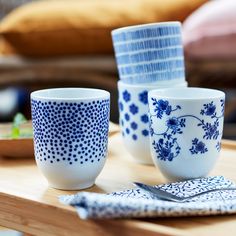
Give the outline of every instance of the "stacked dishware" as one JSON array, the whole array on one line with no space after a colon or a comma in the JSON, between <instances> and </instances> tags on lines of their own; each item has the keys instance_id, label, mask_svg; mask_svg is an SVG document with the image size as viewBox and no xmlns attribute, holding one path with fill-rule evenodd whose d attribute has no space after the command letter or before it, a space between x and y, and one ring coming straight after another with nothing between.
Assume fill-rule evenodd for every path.
<instances>
[{"instance_id":1,"label":"stacked dishware","mask_svg":"<svg viewBox=\"0 0 236 236\"><path fill-rule=\"evenodd\" d=\"M149 139L149 126L148 103L147 95L150 90L174 87L186 87L184 60L181 32L181 23L177 22L165 22L161 23L147 24L120 28L112 31L112 37L116 60L120 79L118 83L119 97L119 105L120 123L124 145L137 162L145 164L152 164L153 162L151 157Z\"/></svg>"}]
</instances>

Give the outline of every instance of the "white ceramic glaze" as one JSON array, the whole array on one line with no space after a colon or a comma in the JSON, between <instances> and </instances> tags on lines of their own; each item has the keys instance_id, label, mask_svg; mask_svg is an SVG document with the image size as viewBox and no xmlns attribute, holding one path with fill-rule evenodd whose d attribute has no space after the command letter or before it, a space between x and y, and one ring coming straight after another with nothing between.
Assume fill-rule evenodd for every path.
<instances>
[{"instance_id":1,"label":"white ceramic glaze","mask_svg":"<svg viewBox=\"0 0 236 236\"><path fill-rule=\"evenodd\" d=\"M149 140L149 130L148 107L148 102L147 97L148 91L159 88L166 87L158 85L131 85L120 81L118 82L119 98L119 118L120 124L122 131L123 142L126 148L133 157L135 161L144 164L153 164L150 151ZM183 82L174 86L181 87L186 87L188 82Z\"/></svg>"},{"instance_id":2,"label":"white ceramic glaze","mask_svg":"<svg viewBox=\"0 0 236 236\"><path fill-rule=\"evenodd\" d=\"M34 134L34 141L35 157L37 165L40 170L47 179L51 187L67 190L71 190L87 188L93 185L96 178L104 166L107 154L107 148L109 121L109 115L110 95L107 91L96 89L72 88L63 88L59 89L49 89L36 91L31 94L32 118Z\"/></svg>"},{"instance_id":3,"label":"white ceramic glaze","mask_svg":"<svg viewBox=\"0 0 236 236\"><path fill-rule=\"evenodd\" d=\"M225 94L218 90L198 88L169 88L150 91L148 95L150 126L150 142L152 157L155 164L161 171L166 178L172 181L202 177L206 176L213 168L219 156L220 146L223 130L224 106Z\"/></svg>"}]
</instances>

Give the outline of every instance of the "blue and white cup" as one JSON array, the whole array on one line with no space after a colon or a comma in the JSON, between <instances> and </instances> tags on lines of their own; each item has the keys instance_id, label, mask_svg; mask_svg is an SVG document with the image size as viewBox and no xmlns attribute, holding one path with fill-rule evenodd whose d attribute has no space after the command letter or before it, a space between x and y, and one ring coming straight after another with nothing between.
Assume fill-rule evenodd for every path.
<instances>
[{"instance_id":1,"label":"blue and white cup","mask_svg":"<svg viewBox=\"0 0 236 236\"><path fill-rule=\"evenodd\" d=\"M159 85L164 86L167 81L172 81L172 84L186 81L185 80L185 74L184 59L181 30L181 22L163 22L161 23L145 24L120 28L112 31L112 37L116 60L120 79L124 82L130 84L141 84L156 83Z\"/></svg>"},{"instance_id":2,"label":"blue and white cup","mask_svg":"<svg viewBox=\"0 0 236 236\"><path fill-rule=\"evenodd\" d=\"M169 88L150 91L148 95L148 99L150 115L150 141L152 158L155 164L166 178L173 181L204 177L211 171L218 159L221 147L221 141L223 129L225 94L219 90L198 88Z\"/></svg>"},{"instance_id":3,"label":"blue and white cup","mask_svg":"<svg viewBox=\"0 0 236 236\"><path fill-rule=\"evenodd\" d=\"M132 156L136 162L144 164L153 164L151 156L149 141L149 128L148 105L148 92L154 89L163 88L163 87L155 85L131 85L120 81L118 82L119 100L118 102L119 106L119 121L122 132L123 142L126 148ZM174 86L178 87L186 87L188 82L184 82Z\"/></svg>"},{"instance_id":4,"label":"blue and white cup","mask_svg":"<svg viewBox=\"0 0 236 236\"><path fill-rule=\"evenodd\" d=\"M57 89L48 89L36 91L31 94L32 121L33 125L35 158L38 167L41 171L48 181L50 186L59 189L72 190L88 188L94 184L96 178L101 171L106 161L109 123L110 94L106 91L98 89L76 88L59 88Z\"/></svg>"}]
</instances>

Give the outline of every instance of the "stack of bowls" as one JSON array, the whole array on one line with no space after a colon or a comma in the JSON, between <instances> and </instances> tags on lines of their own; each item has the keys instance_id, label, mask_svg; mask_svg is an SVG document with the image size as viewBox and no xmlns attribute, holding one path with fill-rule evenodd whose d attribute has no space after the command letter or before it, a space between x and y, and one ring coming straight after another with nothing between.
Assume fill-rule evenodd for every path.
<instances>
[{"instance_id":1,"label":"stack of bowls","mask_svg":"<svg viewBox=\"0 0 236 236\"><path fill-rule=\"evenodd\" d=\"M145 164L153 164L149 144L149 127L148 104L147 94L150 90L163 88L176 87L186 87L184 60L181 32L181 24L178 22L164 22L159 23L140 25L120 28L112 31L112 37L116 60L120 79L118 83L119 97L119 103L120 123L124 143L127 149L137 162Z\"/></svg>"}]
</instances>

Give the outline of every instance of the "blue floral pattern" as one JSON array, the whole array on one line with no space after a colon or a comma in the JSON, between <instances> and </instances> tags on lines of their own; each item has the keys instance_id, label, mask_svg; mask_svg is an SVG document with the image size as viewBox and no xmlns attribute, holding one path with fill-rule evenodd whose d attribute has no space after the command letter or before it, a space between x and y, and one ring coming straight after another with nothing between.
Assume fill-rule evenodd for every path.
<instances>
[{"instance_id":1,"label":"blue floral pattern","mask_svg":"<svg viewBox=\"0 0 236 236\"><path fill-rule=\"evenodd\" d=\"M221 142L217 142L216 147L216 148L218 151L218 153L221 149Z\"/></svg>"},{"instance_id":2,"label":"blue floral pattern","mask_svg":"<svg viewBox=\"0 0 236 236\"><path fill-rule=\"evenodd\" d=\"M216 115L216 107L213 103L213 101L208 104L204 104L203 107L205 107L201 110L200 114L203 115L211 116L213 119Z\"/></svg>"},{"instance_id":3,"label":"blue floral pattern","mask_svg":"<svg viewBox=\"0 0 236 236\"><path fill-rule=\"evenodd\" d=\"M149 131L145 129L143 130L142 131L143 136L148 136L149 135Z\"/></svg>"},{"instance_id":4,"label":"blue floral pattern","mask_svg":"<svg viewBox=\"0 0 236 236\"><path fill-rule=\"evenodd\" d=\"M147 114L145 114L141 116L141 121L144 123L148 123L149 122L149 118Z\"/></svg>"},{"instance_id":5,"label":"blue floral pattern","mask_svg":"<svg viewBox=\"0 0 236 236\"><path fill-rule=\"evenodd\" d=\"M222 99L220 100L221 104L221 113L224 114L225 106L225 101Z\"/></svg>"},{"instance_id":6,"label":"blue floral pattern","mask_svg":"<svg viewBox=\"0 0 236 236\"><path fill-rule=\"evenodd\" d=\"M203 107L200 111L200 117L193 115L188 114L180 116L175 116L171 115L177 110L181 110L181 106L178 105L174 107L167 101L161 99L159 100L152 98L152 104L154 107L154 114L150 114L150 135L160 137L158 141L153 141L152 144L155 151L158 159L165 161L172 161L180 152L181 148L178 143L178 135L182 134L186 126L186 119L193 119L197 121L197 126L201 127L204 133L201 140L198 138L194 138L191 142L192 147L189 147L189 150L192 155L199 154L203 154L209 151L204 140L218 140L222 135L219 130L219 125L220 119L223 119L224 111L224 99L221 100L221 114L217 114L216 110L216 106L213 101L209 102L211 103L203 104ZM158 119L162 119L164 115L167 116L166 123L166 130L161 133L155 133L152 127L153 121L154 118ZM211 122L205 122L204 116L211 118ZM220 142L218 141L216 145L217 151L220 151Z\"/></svg>"},{"instance_id":7,"label":"blue floral pattern","mask_svg":"<svg viewBox=\"0 0 236 236\"><path fill-rule=\"evenodd\" d=\"M123 93L123 99L125 102L129 102L131 98L131 95L130 94L126 89Z\"/></svg>"},{"instance_id":8,"label":"blue floral pattern","mask_svg":"<svg viewBox=\"0 0 236 236\"><path fill-rule=\"evenodd\" d=\"M139 127L138 126L136 122L132 122L131 124L131 128L134 130L135 130Z\"/></svg>"},{"instance_id":9,"label":"blue floral pattern","mask_svg":"<svg viewBox=\"0 0 236 236\"><path fill-rule=\"evenodd\" d=\"M148 93L149 92L145 91L139 94L139 98L140 102L142 102L144 104L148 104Z\"/></svg>"},{"instance_id":10,"label":"blue floral pattern","mask_svg":"<svg viewBox=\"0 0 236 236\"><path fill-rule=\"evenodd\" d=\"M186 119L184 118L179 119L175 117L171 117L171 118L167 120L166 124L168 128L169 129L171 130L171 134L176 134L176 133L180 134L183 133L182 128L185 127L185 123Z\"/></svg>"},{"instance_id":11,"label":"blue floral pattern","mask_svg":"<svg viewBox=\"0 0 236 236\"><path fill-rule=\"evenodd\" d=\"M167 161L172 161L179 153L181 149L177 144L176 141L178 139L172 139L168 138L165 140L161 138L158 142L153 141L152 145L153 145L155 150L158 155L158 157L160 160Z\"/></svg>"},{"instance_id":12,"label":"blue floral pattern","mask_svg":"<svg viewBox=\"0 0 236 236\"><path fill-rule=\"evenodd\" d=\"M126 121L129 121L130 119L130 117L128 113L124 113L126 114L124 116Z\"/></svg>"},{"instance_id":13,"label":"blue floral pattern","mask_svg":"<svg viewBox=\"0 0 236 236\"><path fill-rule=\"evenodd\" d=\"M202 154L208 151L208 149L207 149L205 144L201 141L199 141L196 137L193 141L192 139L192 144L193 146L189 149L192 154L195 154L202 153Z\"/></svg>"},{"instance_id":14,"label":"blue floral pattern","mask_svg":"<svg viewBox=\"0 0 236 236\"><path fill-rule=\"evenodd\" d=\"M218 129L219 123L218 118L213 124L209 123L204 123L204 121L200 123L199 122L199 126L202 126L203 130L204 128L205 133L203 137L203 138L208 139L214 139L216 140L220 134Z\"/></svg>"},{"instance_id":15,"label":"blue floral pattern","mask_svg":"<svg viewBox=\"0 0 236 236\"><path fill-rule=\"evenodd\" d=\"M138 113L138 108L135 104L131 104L129 107L130 112L134 115Z\"/></svg>"},{"instance_id":16,"label":"blue floral pattern","mask_svg":"<svg viewBox=\"0 0 236 236\"><path fill-rule=\"evenodd\" d=\"M154 111L155 113L156 111L156 117L161 119L164 114L169 115L174 111L180 109L180 106L178 106L174 109L172 111L172 108L170 104L169 106L169 102L161 99L162 100L159 100L152 98L152 104L156 107Z\"/></svg>"},{"instance_id":17,"label":"blue floral pattern","mask_svg":"<svg viewBox=\"0 0 236 236\"><path fill-rule=\"evenodd\" d=\"M121 102L119 102L119 107L120 111L123 111L124 109L123 103Z\"/></svg>"},{"instance_id":18,"label":"blue floral pattern","mask_svg":"<svg viewBox=\"0 0 236 236\"><path fill-rule=\"evenodd\" d=\"M142 138L146 139L146 142L149 142L149 139L147 139L149 136L149 127L148 104L148 91L145 89L140 90L140 92L134 93L125 88L123 89L119 89L119 99L118 103L120 116L120 122L122 129L122 135L125 137L129 136L135 143L140 138ZM127 131L128 128L128 133Z\"/></svg>"}]
</instances>

